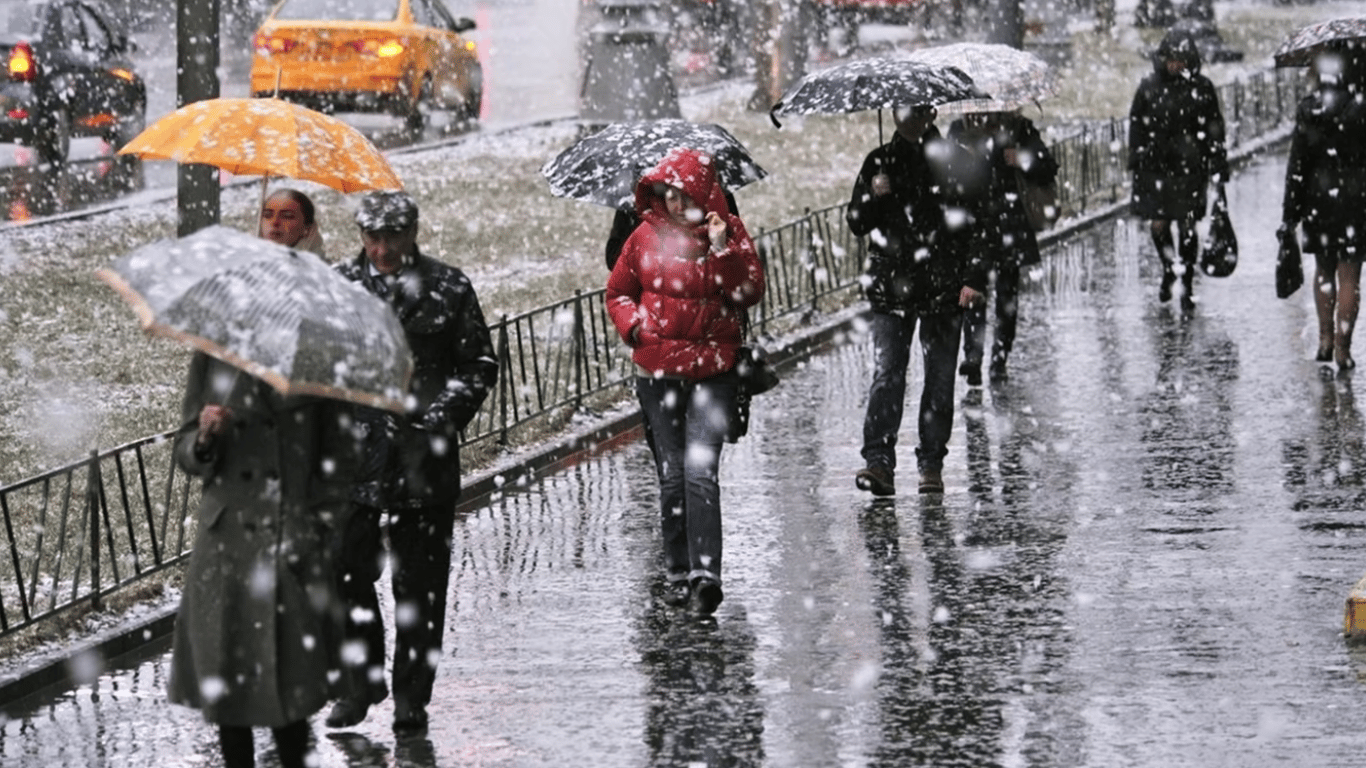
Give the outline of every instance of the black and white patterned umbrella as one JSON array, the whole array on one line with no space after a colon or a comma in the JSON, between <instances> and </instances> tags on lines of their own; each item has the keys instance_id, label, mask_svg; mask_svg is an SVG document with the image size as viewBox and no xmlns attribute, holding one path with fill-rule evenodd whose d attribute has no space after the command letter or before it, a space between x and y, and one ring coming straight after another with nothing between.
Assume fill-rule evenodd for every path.
<instances>
[{"instance_id":1,"label":"black and white patterned umbrella","mask_svg":"<svg viewBox=\"0 0 1366 768\"><path fill-rule=\"evenodd\" d=\"M908 59L933 65L957 67L969 76L976 87L991 94L989 99L965 99L942 104L938 110L941 115L980 112L1013 111L1057 94L1058 87L1056 70L1045 60L1034 54L1003 44L961 42L919 49L908 54Z\"/></svg>"},{"instance_id":2,"label":"black and white patterned umbrella","mask_svg":"<svg viewBox=\"0 0 1366 768\"><path fill-rule=\"evenodd\" d=\"M163 240L141 247L97 273L131 304L146 333L175 338L264 380L284 394L311 394L402 412L412 367L411 356L401 324L391 308L359 285L347 280L314 254L296 251L227 227L212 226L178 240Z\"/></svg>"},{"instance_id":3,"label":"black and white patterned umbrella","mask_svg":"<svg viewBox=\"0 0 1366 768\"><path fill-rule=\"evenodd\" d=\"M978 89L968 74L953 66L933 65L907 59L874 58L851 61L806 75L771 108L770 115L776 126L778 116L796 114L837 114L868 110L920 105L939 105L960 100L991 98L989 94Z\"/></svg>"},{"instance_id":4,"label":"black and white patterned umbrella","mask_svg":"<svg viewBox=\"0 0 1366 768\"><path fill-rule=\"evenodd\" d=\"M1282 67L1309 66L1317 54L1324 51L1355 51L1359 54L1366 53L1366 17L1351 17L1328 20L1308 25L1291 34L1278 48L1274 54L1275 66Z\"/></svg>"},{"instance_id":5,"label":"black and white patterned umbrella","mask_svg":"<svg viewBox=\"0 0 1366 768\"><path fill-rule=\"evenodd\" d=\"M754 161L745 147L728 131L719 125L675 119L613 123L598 132L579 140L543 166L541 170L554 195L617 208L628 206L633 202L635 186L641 176L676 148L689 148L707 152L714 158L719 182L728 190L734 190L765 177L768 173Z\"/></svg>"}]
</instances>

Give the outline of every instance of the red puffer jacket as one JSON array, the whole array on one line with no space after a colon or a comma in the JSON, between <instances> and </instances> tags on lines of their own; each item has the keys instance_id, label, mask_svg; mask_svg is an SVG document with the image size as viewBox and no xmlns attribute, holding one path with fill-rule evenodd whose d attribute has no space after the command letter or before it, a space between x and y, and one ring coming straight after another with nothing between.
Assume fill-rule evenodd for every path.
<instances>
[{"instance_id":1,"label":"red puffer jacket","mask_svg":"<svg viewBox=\"0 0 1366 768\"><path fill-rule=\"evenodd\" d=\"M761 299L765 286L763 270L753 244L738 216L730 216L709 155L692 149L674 149L661 163L642 177L636 188L636 208L642 222L627 240L608 281L606 295L608 311L622 338L633 347L633 362L654 375L700 380L727 371L735 364L737 350L742 343L742 313ZM718 252L711 250L705 223L695 226L681 226L669 216L663 194L668 185L681 190L706 212L717 212L727 224L726 247Z\"/></svg>"}]
</instances>

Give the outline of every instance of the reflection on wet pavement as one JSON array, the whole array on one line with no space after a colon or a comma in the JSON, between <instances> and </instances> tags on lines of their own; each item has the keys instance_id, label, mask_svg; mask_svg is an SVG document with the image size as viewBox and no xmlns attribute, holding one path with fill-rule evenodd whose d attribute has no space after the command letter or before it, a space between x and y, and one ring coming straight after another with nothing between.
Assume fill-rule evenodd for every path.
<instances>
[{"instance_id":1,"label":"reflection on wet pavement","mask_svg":"<svg viewBox=\"0 0 1366 768\"><path fill-rule=\"evenodd\" d=\"M446 646L425 739L395 739L388 701L348 733L316 730L322 766L825 766L1258 766L1346 764L1354 761L1366 663L1340 639L1343 598L1362 575L1363 437L1353 381L1312 363L1314 317L1306 295L1279 302L1272 292L1272 246L1283 160L1268 157L1238 175L1229 195L1244 251L1238 273L1224 280L1199 279L1194 313L1156 302L1158 266L1138 222L1117 220L1051 249L1024 295L1011 379L961 394L942 495L875 500L854 488L869 363L868 342L855 324L841 343L786 372L782 386L756 399L750 435L722 456L727 598L713 620L660 605L656 481L647 448L640 442L585 459L563 471L519 483L459 521ZM110 669L91 685L25 703L0 724L0 762L7 766L217 766L212 730L193 712L164 703L166 657L160 651L135 664ZM914 424L902 427L902 466L913 466Z\"/></svg>"}]
</instances>

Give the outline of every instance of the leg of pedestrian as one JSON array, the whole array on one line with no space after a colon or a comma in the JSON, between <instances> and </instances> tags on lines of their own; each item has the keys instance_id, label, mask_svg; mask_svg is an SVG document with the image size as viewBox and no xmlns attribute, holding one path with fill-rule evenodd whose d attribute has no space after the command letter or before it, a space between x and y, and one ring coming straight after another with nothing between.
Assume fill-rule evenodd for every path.
<instances>
[{"instance_id":1,"label":"leg of pedestrian","mask_svg":"<svg viewBox=\"0 0 1366 768\"><path fill-rule=\"evenodd\" d=\"M864 422L862 455L866 466L856 474L856 486L877 496L889 496L895 494L896 445L903 415L906 385L906 370L909 363L910 345L914 334L915 320L901 314L874 312L869 323L873 347L873 380L869 392ZM956 357L957 341L955 337L954 348Z\"/></svg>"},{"instance_id":2,"label":"leg of pedestrian","mask_svg":"<svg viewBox=\"0 0 1366 768\"><path fill-rule=\"evenodd\" d=\"M951 436L954 411L954 371L957 360L957 340L961 332L962 313L945 313L924 316L920 322L920 340L924 373L924 386L920 400L919 421L919 444L916 450L917 462L920 473L919 492L924 493L941 493L944 489L942 474L943 459L948 453L947 445Z\"/></svg>"}]
</instances>

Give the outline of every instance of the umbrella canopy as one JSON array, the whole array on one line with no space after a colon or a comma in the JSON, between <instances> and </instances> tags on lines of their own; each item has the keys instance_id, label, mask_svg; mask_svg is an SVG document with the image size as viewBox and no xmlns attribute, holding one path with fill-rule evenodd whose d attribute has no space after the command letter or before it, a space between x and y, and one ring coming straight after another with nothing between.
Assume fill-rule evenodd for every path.
<instances>
[{"instance_id":1,"label":"umbrella canopy","mask_svg":"<svg viewBox=\"0 0 1366 768\"><path fill-rule=\"evenodd\" d=\"M292 250L227 227L211 226L179 240L162 240L139 248L97 273L130 303L147 333L175 338L264 380L284 394L312 394L401 412L413 364L403 330L392 308L355 283L348 281L314 254Z\"/></svg>"},{"instance_id":2,"label":"umbrella canopy","mask_svg":"<svg viewBox=\"0 0 1366 768\"><path fill-rule=\"evenodd\" d=\"M402 182L379 150L361 132L339 119L275 98L221 98L193 102L156 121L118 152L149 159L208 164L239 175L280 176L316 182L345 193L363 190L402 190Z\"/></svg>"},{"instance_id":3,"label":"umbrella canopy","mask_svg":"<svg viewBox=\"0 0 1366 768\"><path fill-rule=\"evenodd\" d=\"M728 131L719 125L675 119L613 123L600 131L579 140L543 166L541 171L547 180L554 195L617 208L631 204L637 180L675 148L690 148L705 151L715 158L718 180L727 190L734 190L765 177L768 173L754 161L745 147Z\"/></svg>"},{"instance_id":4,"label":"umbrella canopy","mask_svg":"<svg viewBox=\"0 0 1366 768\"><path fill-rule=\"evenodd\" d=\"M787 114L838 114L866 110L918 105L939 105L965 99L985 99L991 96L976 87L968 74L953 66L933 65L905 59L873 58L852 61L806 75L771 108L770 115L775 125L779 125L777 116Z\"/></svg>"},{"instance_id":5,"label":"umbrella canopy","mask_svg":"<svg viewBox=\"0 0 1366 768\"><path fill-rule=\"evenodd\" d=\"M1322 51L1355 49L1366 50L1366 16L1335 19L1308 25L1291 34L1279 47L1274 54L1275 65L1279 67L1308 66L1312 63L1315 55Z\"/></svg>"},{"instance_id":6,"label":"umbrella canopy","mask_svg":"<svg viewBox=\"0 0 1366 768\"><path fill-rule=\"evenodd\" d=\"M1056 70L1045 60L1036 55L1007 45L964 42L920 49L909 54L908 59L932 65L956 67L968 75L975 86L992 95L990 99L968 99L950 102L939 107L940 114L962 114L976 112L1014 111L1057 94L1058 86Z\"/></svg>"}]
</instances>

